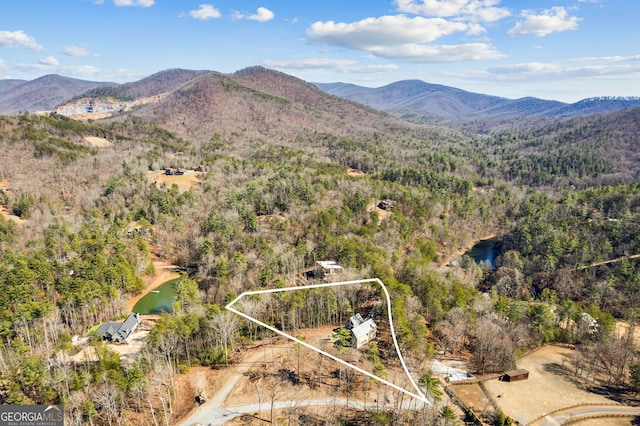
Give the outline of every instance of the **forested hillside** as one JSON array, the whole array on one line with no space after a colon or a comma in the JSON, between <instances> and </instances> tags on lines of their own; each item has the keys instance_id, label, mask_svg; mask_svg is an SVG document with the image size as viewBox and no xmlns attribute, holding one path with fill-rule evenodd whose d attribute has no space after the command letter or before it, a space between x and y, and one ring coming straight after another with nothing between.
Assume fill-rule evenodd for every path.
<instances>
[{"instance_id":1,"label":"forested hillside","mask_svg":"<svg viewBox=\"0 0 640 426\"><path fill-rule=\"evenodd\" d=\"M16 114L22 112L44 111L49 110L61 103L66 101L84 91L93 88L113 84L111 83L87 81L54 75L46 75L31 81L13 80L4 80L0 81L0 114Z\"/></svg>"},{"instance_id":2,"label":"forested hillside","mask_svg":"<svg viewBox=\"0 0 640 426\"><path fill-rule=\"evenodd\" d=\"M487 122L495 122L499 120L528 119L563 119L616 111L640 106L640 99L633 97L601 97L584 99L570 104L557 101L528 97L512 99L470 92L456 88L417 80L403 80L382 87L372 88L340 83L316 83L317 86L328 93L373 107L399 116L410 117L416 121L429 121L437 117L444 118L471 119L475 117Z\"/></svg>"},{"instance_id":3,"label":"forested hillside","mask_svg":"<svg viewBox=\"0 0 640 426\"><path fill-rule=\"evenodd\" d=\"M591 187L621 183L629 183L637 180L639 167L637 151L638 136L640 132L640 107L627 110L558 122L543 126L498 132L491 140L492 152L504 161L502 169L504 178L518 181L528 186L552 186L559 189L570 186L582 189Z\"/></svg>"},{"instance_id":4,"label":"forested hillside","mask_svg":"<svg viewBox=\"0 0 640 426\"><path fill-rule=\"evenodd\" d=\"M0 203L9 213L0 217L0 279L4 284L0 305L2 400L6 403L63 403L71 424L112 424L125 416L132 425L151 418L157 425L176 421L174 375L196 365L223 367L234 360L234 349L265 336L264 331L231 319L221 307L243 291L292 285L301 270L324 258L343 264L350 279L378 277L389 287L401 345L414 365L422 365L435 349L469 354L478 373L500 372L513 366L516 354L550 341L564 341L614 358L612 347L621 348L614 361L623 373L611 385L626 392L638 385L629 373L639 362L637 351L611 334L615 317L635 321L640 291L635 254L640 254L640 188L637 183L638 110L477 136L449 128L408 123L385 114L329 95L301 80L257 67L230 75L207 73L188 80L160 102L106 120L81 122L55 115L0 117ZM143 277L151 275L156 257L188 270L180 281L173 312L160 317L135 361L125 363L95 337L97 361L68 362L79 351L71 339L100 323L125 317L127 298L142 291ZM357 309L358 298L348 294L324 295L309 293L306 298L336 315L321 315L293 297L275 298L257 314L286 329L335 323ZM474 241L493 234L501 241L496 271L482 267L465 257L453 263L454 255ZM166 168L186 169L197 180L189 187L155 181ZM579 328L578 315L587 311L603 325L596 334ZM412 422L411 413L390 413L399 422ZM387 211L376 207L380 200L393 200Z\"/></svg>"},{"instance_id":5,"label":"forested hillside","mask_svg":"<svg viewBox=\"0 0 640 426\"><path fill-rule=\"evenodd\" d=\"M118 99L132 100L149 97L164 93L170 92L201 74L207 73L207 71L198 71L178 69L171 69L156 73L140 80L134 82L121 84L112 84L94 88L83 92L77 96L77 98L90 97L112 97Z\"/></svg>"}]
</instances>

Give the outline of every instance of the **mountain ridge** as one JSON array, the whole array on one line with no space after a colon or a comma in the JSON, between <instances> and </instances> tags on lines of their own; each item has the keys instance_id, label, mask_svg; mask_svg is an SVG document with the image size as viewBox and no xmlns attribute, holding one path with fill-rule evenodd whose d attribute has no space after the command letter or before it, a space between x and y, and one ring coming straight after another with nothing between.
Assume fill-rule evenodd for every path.
<instances>
[{"instance_id":1,"label":"mountain ridge","mask_svg":"<svg viewBox=\"0 0 640 426\"><path fill-rule=\"evenodd\" d=\"M200 70L189 70L177 68L163 70L136 81L120 84L116 84L94 88L79 94L78 97L93 97L108 96L130 100L154 96L169 92L175 89L200 75L214 71Z\"/></svg>"},{"instance_id":2,"label":"mountain ridge","mask_svg":"<svg viewBox=\"0 0 640 426\"><path fill-rule=\"evenodd\" d=\"M361 122L369 123L371 127L384 126L384 117L394 121L398 119L387 114L353 102L335 97L300 79L286 74L260 67L254 67L232 74L208 73L199 76L184 84L156 103L146 105L135 112L136 117L152 122L161 122L165 128L189 139L204 142L218 135L231 139L238 138L257 140L280 140L287 145L302 133L317 134L322 132L333 133L346 137L351 134L351 128L361 128ZM345 126L341 121L350 125Z\"/></svg>"},{"instance_id":3,"label":"mountain ridge","mask_svg":"<svg viewBox=\"0 0 640 426\"><path fill-rule=\"evenodd\" d=\"M449 118L471 119L476 118L499 119L509 119L527 117L562 119L613 111L632 107L640 106L640 98L628 97L604 97L588 98L572 103L529 97L513 99L471 92L453 87L425 82L421 80L404 80L375 88L371 88L345 83L313 83L318 87L334 95L370 106L398 116L404 116L408 113L419 116L439 116Z\"/></svg>"},{"instance_id":4,"label":"mountain ridge","mask_svg":"<svg viewBox=\"0 0 640 426\"><path fill-rule=\"evenodd\" d=\"M0 80L0 114L16 114L22 112L33 112L52 109L56 106L91 88L114 84L109 82L97 82L65 77L55 74L49 74L30 81L18 80Z\"/></svg>"},{"instance_id":5,"label":"mountain ridge","mask_svg":"<svg viewBox=\"0 0 640 426\"><path fill-rule=\"evenodd\" d=\"M313 87L338 98L347 100L412 121L423 122L460 120L509 121L525 119L564 119L625 109L640 105L640 98L628 97L606 97L586 98L574 103L568 103L531 97L513 99L477 93L445 85L430 83L415 79L398 81L376 88L371 88L348 83L312 83L299 79L304 84L305 90L300 87L298 95L310 102L310 97L320 102L320 98L309 88ZM163 70L136 81L121 84L108 82L97 82L75 79L52 74L28 81L22 80L0 80L0 114L10 114L51 110L58 106L84 98L112 97L119 100L132 101L168 93L203 75L210 73L225 75L254 89L278 96L288 86L277 83L291 75L259 66L253 66L228 74L205 70L192 70L177 68ZM262 78L267 74L273 81ZM324 98L321 102L331 102ZM255 85L260 80L260 87Z\"/></svg>"}]
</instances>

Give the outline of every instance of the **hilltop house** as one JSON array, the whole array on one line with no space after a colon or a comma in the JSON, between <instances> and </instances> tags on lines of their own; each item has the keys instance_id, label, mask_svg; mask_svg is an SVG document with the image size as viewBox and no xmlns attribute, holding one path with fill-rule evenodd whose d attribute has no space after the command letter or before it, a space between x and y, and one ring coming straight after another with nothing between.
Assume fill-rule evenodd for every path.
<instances>
[{"instance_id":1,"label":"hilltop house","mask_svg":"<svg viewBox=\"0 0 640 426\"><path fill-rule=\"evenodd\" d=\"M363 319L361 315L358 313L349 318L345 326L345 328L351 331L351 341L354 348L358 349L375 338L377 330L377 326L372 318Z\"/></svg>"},{"instance_id":2,"label":"hilltop house","mask_svg":"<svg viewBox=\"0 0 640 426\"><path fill-rule=\"evenodd\" d=\"M131 313L124 322L120 323L111 322L100 325L96 332L105 340L118 343L125 342L140 324L140 317L138 313Z\"/></svg>"}]
</instances>

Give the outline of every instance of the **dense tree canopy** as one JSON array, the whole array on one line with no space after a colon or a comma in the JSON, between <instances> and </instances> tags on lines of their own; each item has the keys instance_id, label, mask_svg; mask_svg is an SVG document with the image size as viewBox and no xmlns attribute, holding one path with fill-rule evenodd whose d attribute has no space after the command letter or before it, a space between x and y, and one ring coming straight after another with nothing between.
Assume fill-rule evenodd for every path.
<instances>
[{"instance_id":1,"label":"dense tree canopy","mask_svg":"<svg viewBox=\"0 0 640 426\"><path fill-rule=\"evenodd\" d=\"M0 149L9 161L0 166L0 206L13 216L0 215L0 336L3 340L1 373L7 387L5 402L69 403L69 412L82 421L108 423L124 412L148 410L154 416L170 416L173 374L190 365L225 365L233 361L232 351L237 345L262 337L264 331L227 314L221 307L245 290L287 286L300 280L300 271L326 258L343 264L350 278L380 277L391 291L392 310L401 345L413 359L422 361L438 344L446 352L472 351L477 373L499 372L514 365L516 354L545 342L565 341L596 349L606 361L614 353L626 353L621 384L636 387L637 354L610 337L615 317L635 320L640 300L640 186L605 153L607 138L617 136L585 126L511 130L487 136L473 136L446 129L385 124L368 131L355 126L341 135L301 127L295 137L263 140L239 128L191 138L144 118L126 116L97 123L84 123L59 116L0 117ZM143 276L152 274L154 255L187 270L176 286L177 299L172 313L163 315L148 336L147 348L133 364L125 367L117 355L96 342L97 363L50 366L57 353L74 351L70 336L83 334L98 324L126 316L125 299L143 290ZM246 307L260 313L265 320L286 330L341 324L367 302L381 297L379 289L363 288L358 293L308 291L250 300ZM495 271L459 257L459 249L480 238L493 235L500 241ZM159 179L165 168L196 169L202 170L193 184ZM85 135L110 139L111 145L101 149L86 144ZM155 397L143 408L133 402L145 389ZM596 331L581 321L585 312L600 324ZM431 376L425 372L421 384L437 395ZM285 109L291 106L270 95L262 100ZM369 354L380 371L380 352ZM348 344L338 333L335 340Z\"/></svg>"}]
</instances>

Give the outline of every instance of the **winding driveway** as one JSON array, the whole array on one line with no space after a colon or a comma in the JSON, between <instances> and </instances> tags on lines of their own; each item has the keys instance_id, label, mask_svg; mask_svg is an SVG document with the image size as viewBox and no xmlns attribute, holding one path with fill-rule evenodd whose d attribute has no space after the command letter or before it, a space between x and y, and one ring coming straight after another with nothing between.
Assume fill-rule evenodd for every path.
<instances>
[{"instance_id":1,"label":"winding driveway","mask_svg":"<svg viewBox=\"0 0 640 426\"><path fill-rule=\"evenodd\" d=\"M214 396L198 408L185 419L176 424L180 426L215 425L221 425L241 415L262 412L262 418L268 418L271 407L270 401L264 401L260 404L256 403L239 406L226 406L224 402L234 389L245 372L262 364L256 360L263 356L259 351L250 356L236 367L235 373L231 379L226 382ZM375 404L366 404L358 400L334 397L325 397L306 400L275 401L273 406L274 410L318 406L348 406L353 409L364 410L375 410L380 407ZM424 402L409 399L402 402L404 409L420 409L426 406Z\"/></svg>"},{"instance_id":2,"label":"winding driveway","mask_svg":"<svg viewBox=\"0 0 640 426\"><path fill-rule=\"evenodd\" d=\"M209 405L204 405L191 416L182 422L180 426L209 425L223 425L224 423L244 414L255 413L261 411L268 420L271 405L269 401L261 404L252 404L234 407L228 407ZM347 406L361 410L376 408L375 404L370 404L366 405L358 401L343 399L345 398L322 398L318 399L297 401L276 401L273 405L273 410L282 409L289 409L314 406L329 406L336 405Z\"/></svg>"}]
</instances>

